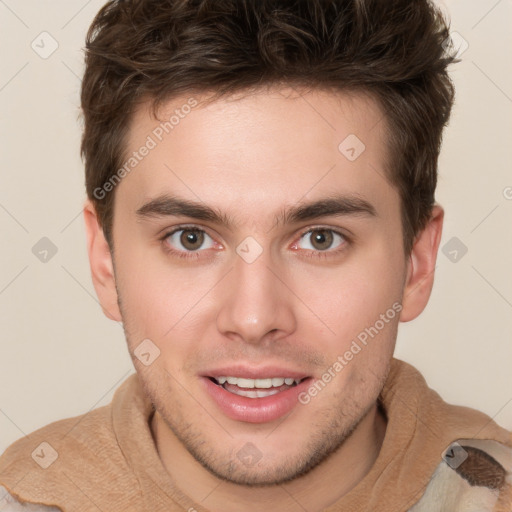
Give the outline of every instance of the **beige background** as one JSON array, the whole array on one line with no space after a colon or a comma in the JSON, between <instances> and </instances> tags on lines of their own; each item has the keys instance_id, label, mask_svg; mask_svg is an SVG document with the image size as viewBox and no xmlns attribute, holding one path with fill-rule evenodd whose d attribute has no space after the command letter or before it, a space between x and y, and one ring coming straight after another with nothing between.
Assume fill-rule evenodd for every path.
<instances>
[{"instance_id":1,"label":"beige background","mask_svg":"<svg viewBox=\"0 0 512 512\"><path fill-rule=\"evenodd\" d=\"M81 49L87 28L104 0L55 0L51 2L0 0L2 62L0 78L1 130L0 173L0 226L2 239L0 282L1 346L0 369L0 452L16 439L58 419L74 416L110 402L115 387L134 370L126 348L121 326L102 316L89 275L81 207L85 195L83 169L79 154L78 96L82 69ZM450 13L453 29L469 43L462 62L451 69L458 93L451 123L447 130L440 163L438 201L447 209L442 247L456 236L469 250L456 263L440 252L434 289L430 304L418 320L400 326L397 356L415 365L447 401L475 407L495 418L501 425L512 429L512 187L512 101L512 72L510 64L512 12L512 0L448 0L443 3ZM31 251L41 237L49 237L58 252L44 264ZM44 60L30 47L34 39L40 52L51 50L50 36L39 36L44 30L59 44L55 52Z\"/></svg>"}]
</instances>

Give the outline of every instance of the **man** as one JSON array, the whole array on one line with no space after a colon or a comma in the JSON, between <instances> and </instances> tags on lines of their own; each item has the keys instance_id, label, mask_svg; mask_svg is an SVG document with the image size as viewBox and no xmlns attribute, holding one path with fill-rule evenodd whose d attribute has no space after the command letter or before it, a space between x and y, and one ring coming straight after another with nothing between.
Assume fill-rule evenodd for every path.
<instances>
[{"instance_id":1,"label":"man","mask_svg":"<svg viewBox=\"0 0 512 512\"><path fill-rule=\"evenodd\" d=\"M243 0L178 1L135 0L109 2L98 14L89 31L82 100L85 125L82 143L88 196L84 211L92 278L105 315L122 323L136 372L120 386L111 404L84 415L55 422L12 444L0 458L0 484L6 489L5 510L342 511L512 511L512 441L509 433L479 411L446 404L411 366L392 357L399 323L415 319L429 302L444 213L434 199L441 136L453 103L453 89L446 68L455 58L445 51L448 31L441 14L425 0L346 0L291 2Z\"/></svg>"}]
</instances>

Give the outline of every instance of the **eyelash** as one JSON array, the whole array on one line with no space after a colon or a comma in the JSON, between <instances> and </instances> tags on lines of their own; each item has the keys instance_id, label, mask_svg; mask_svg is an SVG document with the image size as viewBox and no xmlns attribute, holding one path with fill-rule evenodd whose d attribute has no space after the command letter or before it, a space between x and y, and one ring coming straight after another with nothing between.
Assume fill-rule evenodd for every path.
<instances>
[{"instance_id":1,"label":"eyelash","mask_svg":"<svg viewBox=\"0 0 512 512\"><path fill-rule=\"evenodd\" d=\"M340 247L335 250L317 251L319 250L306 250L308 258L313 258L324 259L337 256L346 250L346 246L351 244L351 239L346 235L331 228L321 226L317 226L308 229L302 232L299 237L299 241L306 234L321 230L330 232L340 236L344 240ZM192 231L203 232L209 236L207 232L204 230L192 225L181 225L166 233L160 238L166 252L174 256L184 259L191 259L195 260L199 259L199 252L205 252L200 250L194 251L179 251L171 248L164 242L173 234L180 231Z\"/></svg>"}]
</instances>

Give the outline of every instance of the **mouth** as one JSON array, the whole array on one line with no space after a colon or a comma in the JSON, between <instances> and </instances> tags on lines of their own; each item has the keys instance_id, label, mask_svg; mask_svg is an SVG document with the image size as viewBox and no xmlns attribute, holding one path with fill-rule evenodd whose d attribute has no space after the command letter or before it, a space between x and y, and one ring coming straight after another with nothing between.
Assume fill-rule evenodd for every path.
<instances>
[{"instance_id":1,"label":"mouth","mask_svg":"<svg viewBox=\"0 0 512 512\"><path fill-rule=\"evenodd\" d=\"M279 377L272 377L256 379L227 376L221 376L219 377L209 377L211 381L225 390L233 394L253 399L259 398L263 398L277 394L297 386L307 378Z\"/></svg>"},{"instance_id":2,"label":"mouth","mask_svg":"<svg viewBox=\"0 0 512 512\"><path fill-rule=\"evenodd\" d=\"M224 415L234 420L251 423L264 423L276 420L290 413L299 403L298 397L301 392L305 391L313 379L311 376L283 371L252 372L247 370L236 371L237 375L230 375L230 371L220 371L213 375L202 375L201 380L209 396Z\"/></svg>"}]
</instances>

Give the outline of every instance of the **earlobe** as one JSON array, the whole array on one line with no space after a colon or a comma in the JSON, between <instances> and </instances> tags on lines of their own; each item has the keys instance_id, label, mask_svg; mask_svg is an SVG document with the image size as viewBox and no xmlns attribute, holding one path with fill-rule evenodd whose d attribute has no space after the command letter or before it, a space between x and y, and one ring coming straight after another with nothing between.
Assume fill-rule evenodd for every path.
<instances>
[{"instance_id":1,"label":"earlobe","mask_svg":"<svg viewBox=\"0 0 512 512\"><path fill-rule=\"evenodd\" d=\"M400 321L407 322L419 316L426 306L430 297L433 285L438 248L441 240L444 212L441 206L435 205L432 210L431 217L424 229L416 237L407 265L407 272L404 289L402 303L403 308L400 317Z\"/></svg>"},{"instance_id":2,"label":"earlobe","mask_svg":"<svg viewBox=\"0 0 512 512\"><path fill-rule=\"evenodd\" d=\"M98 219L94 206L90 200L87 200L84 205L84 217L87 240L87 247L92 278L95 289L104 314L109 318L115 321L121 321L122 319L119 309L117 293L111 253Z\"/></svg>"}]
</instances>

